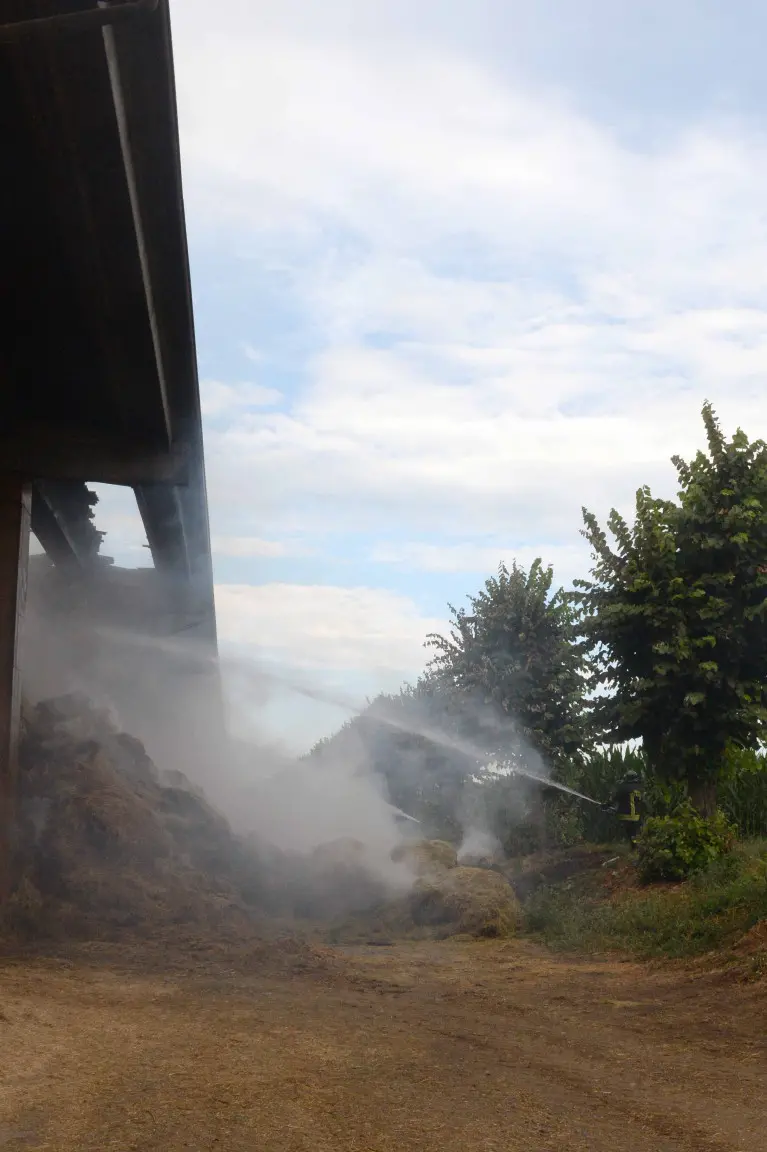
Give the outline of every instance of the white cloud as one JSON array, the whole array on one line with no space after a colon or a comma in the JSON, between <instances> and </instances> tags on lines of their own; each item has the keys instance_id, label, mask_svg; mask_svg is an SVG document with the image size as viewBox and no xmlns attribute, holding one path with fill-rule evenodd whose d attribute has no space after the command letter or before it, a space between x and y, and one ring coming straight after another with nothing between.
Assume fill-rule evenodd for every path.
<instances>
[{"instance_id":1,"label":"white cloud","mask_svg":"<svg viewBox=\"0 0 767 1152\"><path fill-rule=\"evenodd\" d=\"M246 497L262 531L361 527L369 522L400 525L403 536L428 530L462 536L492 533L513 540L576 544L582 503L603 514L612 503L625 510L644 481L673 491L672 452L691 453L703 439L698 413L705 397L714 400L728 428L739 422L756 435L767 418L763 380L767 374L767 145L763 137L733 121L695 124L647 151L634 150L552 94L513 84L475 60L423 45L304 33L296 5L284 19L231 3L227 18L202 35L198 5L178 15L180 88L188 189L200 226L229 221L254 255L280 253L297 305L325 345L298 365L307 384L288 412L232 411L229 425L207 436L213 512ZM370 333L391 333L388 348L365 347Z\"/></svg>"},{"instance_id":2,"label":"white cloud","mask_svg":"<svg viewBox=\"0 0 767 1152\"><path fill-rule=\"evenodd\" d=\"M212 549L214 556L238 558L274 558L306 555L308 551L305 546L294 540L269 540L252 536L213 536L212 541Z\"/></svg>"},{"instance_id":3,"label":"white cloud","mask_svg":"<svg viewBox=\"0 0 767 1152\"><path fill-rule=\"evenodd\" d=\"M200 382L202 417L234 416L252 409L267 408L279 403L282 398L281 393L274 388L252 383L229 384L209 380Z\"/></svg>"},{"instance_id":4,"label":"white cloud","mask_svg":"<svg viewBox=\"0 0 767 1152\"><path fill-rule=\"evenodd\" d=\"M413 543L379 545L372 550L371 560L426 572L462 572L480 574L484 578L495 575L501 562L510 567L514 561L528 570L536 558L540 558L545 566L553 565L555 582L569 585L574 577L586 575L589 567L589 554L587 545L554 545L484 546L471 543L433 544Z\"/></svg>"},{"instance_id":5,"label":"white cloud","mask_svg":"<svg viewBox=\"0 0 767 1152\"><path fill-rule=\"evenodd\" d=\"M245 342L242 347L243 352L246 358L253 363L261 363L264 358L263 353L247 342Z\"/></svg>"},{"instance_id":6,"label":"white cloud","mask_svg":"<svg viewBox=\"0 0 767 1152\"><path fill-rule=\"evenodd\" d=\"M96 527L107 532L101 547L102 555L112 557L118 566L133 567L152 567L152 560L143 523L131 488L104 484L89 485L99 496L94 510Z\"/></svg>"},{"instance_id":7,"label":"white cloud","mask_svg":"<svg viewBox=\"0 0 767 1152\"><path fill-rule=\"evenodd\" d=\"M445 630L445 621L423 616L409 598L380 589L360 587L309 586L274 583L258 586L222 584L216 587L216 605L219 634L223 644L251 645L257 647L260 657L299 669L341 670L380 674L388 678L395 672L397 679L419 674L427 660L422 646L428 632Z\"/></svg>"}]
</instances>

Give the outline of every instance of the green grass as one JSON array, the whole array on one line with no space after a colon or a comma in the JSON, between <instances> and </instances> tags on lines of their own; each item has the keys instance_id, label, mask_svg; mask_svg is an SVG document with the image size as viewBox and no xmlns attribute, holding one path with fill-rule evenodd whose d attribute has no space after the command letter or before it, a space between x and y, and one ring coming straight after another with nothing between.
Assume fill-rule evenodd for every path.
<instances>
[{"instance_id":1,"label":"green grass","mask_svg":"<svg viewBox=\"0 0 767 1152\"><path fill-rule=\"evenodd\" d=\"M616 952L639 958L688 958L728 946L767 915L767 840L761 840L739 845L735 852L681 886L624 891L610 897L599 891L599 877L585 875L559 886L538 889L525 903L526 929L553 948L564 951L595 953Z\"/></svg>"}]
</instances>

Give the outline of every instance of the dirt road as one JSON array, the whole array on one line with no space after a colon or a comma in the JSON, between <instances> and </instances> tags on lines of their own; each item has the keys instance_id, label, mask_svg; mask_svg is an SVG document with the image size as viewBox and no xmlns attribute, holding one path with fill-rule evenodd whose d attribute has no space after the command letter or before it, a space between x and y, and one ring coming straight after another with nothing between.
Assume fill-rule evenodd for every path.
<instances>
[{"instance_id":1,"label":"dirt road","mask_svg":"<svg viewBox=\"0 0 767 1152\"><path fill-rule=\"evenodd\" d=\"M564 1150L760 1152L767 1149L767 988L655 973L629 965L559 961L523 942L503 945L417 944L342 953L327 972L228 971L225 960L162 971L156 962L141 972L112 961L0 963L0 1148L72 1150L257 1150L261 1152L487 1152Z\"/></svg>"}]
</instances>

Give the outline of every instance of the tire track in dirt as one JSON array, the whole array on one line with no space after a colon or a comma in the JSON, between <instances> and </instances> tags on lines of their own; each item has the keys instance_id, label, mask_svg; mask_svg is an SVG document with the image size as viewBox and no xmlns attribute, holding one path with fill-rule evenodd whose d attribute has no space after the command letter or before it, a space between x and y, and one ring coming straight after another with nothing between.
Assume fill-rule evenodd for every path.
<instances>
[{"instance_id":1,"label":"tire track in dirt","mask_svg":"<svg viewBox=\"0 0 767 1152\"><path fill-rule=\"evenodd\" d=\"M571 1152L757 1152L766 1147L763 1086L767 1078L767 1053L761 1031L767 999L756 990L691 988L688 976L652 973L635 966L562 962L521 944L509 946L401 945L373 956L362 950L341 956L324 972L278 976L229 969L225 962L204 968L170 962L164 979L154 958L151 977L121 971L115 966L15 965L0 969L0 1148L66 1152L176 1152L180 1149L285 1152L546 1152L565 1147Z\"/></svg>"}]
</instances>

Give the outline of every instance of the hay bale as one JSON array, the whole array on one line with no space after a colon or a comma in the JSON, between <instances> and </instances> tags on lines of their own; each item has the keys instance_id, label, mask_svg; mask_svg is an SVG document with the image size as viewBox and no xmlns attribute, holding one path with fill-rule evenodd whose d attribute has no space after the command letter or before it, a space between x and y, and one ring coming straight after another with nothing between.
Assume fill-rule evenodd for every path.
<instances>
[{"instance_id":1,"label":"hay bale","mask_svg":"<svg viewBox=\"0 0 767 1152\"><path fill-rule=\"evenodd\" d=\"M411 897L411 913L416 924L435 927L443 935L465 935L473 937L505 937L513 934L521 921L520 906L509 883L498 873L482 869L459 866L446 872L438 882L422 882L417 885Z\"/></svg>"},{"instance_id":2,"label":"hay bale","mask_svg":"<svg viewBox=\"0 0 767 1152\"><path fill-rule=\"evenodd\" d=\"M339 866L365 867L366 850L363 843L353 838L345 837L321 844L314 849L312 854L315 864L322 868L331 868Z\"/></svg>"},{"instance_id":3,"label":"hay bale","mask_svg":"<svg viewBox=\"0 0 767 1152\"><path fill-rule=\"evenodd\" d=\"M0 928L4 934L15 940L26 940L39 935L45 930L45 905L41 894L27 876L23 876L0 911Z\"/></svg>"},{"instance_id":4,"label":"hay bale","mask_svg":"<svg viewBox=\"0 0 767 1152\"><path fill-rule=\"evenodd\" d=\"M365 845L354 838L342 838L317 846L311 856L311 873L298 888L294 908L299 916L314 919L334 919L345 912L367 908L381 899L383 891L380 880L372 868Z\"/></svg>"},{"instance_id":5,"label":"hay bale","mask_svg":"<svg viewBox=\"0 0 767 1152\"><path fill-rule=\"evenodd\" d=\"M438 840L424 841L400 845L391 852L391 857L394 862L405 864L420 880L436 880L445 875L448 871L457 867L457 856L456 849L446 841Z\"/></svg>"},{"instance_id":6,"label":"hay bale","mask_svg":"<svg viewBox=\"0 0 767 1152\"><path fill-rule=\"evenodd\" d=\"M48 835L57 838L63 853L73 855L89 847L106 862L111 859L125 863L143 864L168 855L171 849L171 843L159 817L148 798L138 793L117 773L110 757L100 748L70 764L70 771L61 775L56 796L56 811L48 814Z\"/></svg>"},{"instance_id":7,"label":"hay bale","mask_svg":"<svg viewBox=\"0 0 767 1152\"><path fill-rule=\"evenodd\" d=\"M461 856L459 862L460 866L465 867L477 868L487 870L500 870L500 864L493 857L486 855L468 855Z\"/></svg>"},{"instance_id":8,"label":"hay bale","mask_svg":"<svg viewBox=\"0 0 767 1152\"><path fill-rule=\"evenodd\" d=\"M124 931L156 932L166 925L191 924L205 931L226 927L245 930L250 921L243 891L247 884L257 889L258 861L245 843L235 836L228 824L181 775L167 789L140 742L113 729L104 715L76 696L69 696L26 708L21 746L20 792L13 867L14 892L0 928L0 934L59 935L109 938Z\"/></svg>"},{"instance_id":9,"label":"hay bale","mask_svg":"<svg viewBox=\"0 0 767 1152\"><path fill-rule=\"evenodd\" d=\"M764 956L767 962L767 918L759 921L748 930L733 947L733 951L738 955L751 957Z\"/></svg>"}]
</instances>

